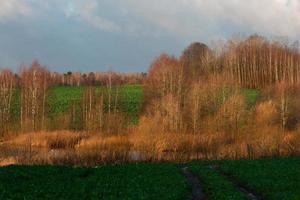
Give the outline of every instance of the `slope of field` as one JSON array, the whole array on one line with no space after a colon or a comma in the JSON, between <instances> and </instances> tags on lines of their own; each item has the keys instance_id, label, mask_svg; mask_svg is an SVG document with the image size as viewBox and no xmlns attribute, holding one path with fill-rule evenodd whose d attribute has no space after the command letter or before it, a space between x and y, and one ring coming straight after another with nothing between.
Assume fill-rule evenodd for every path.
<instances>
[{"instance_id":1,"label":"slope of field","mask_svg":"<svg viewBox=\"0 0 300 200\"><path fill-rule=\"evenodd\" d=\"M84 91L84 87L59 86L57 86L50 89L48 93L48 104L50 108L50 115L65 112L67 112L72 104L73 103L79 103L82 97ZM120 97L120 107L123 111L128 113L133 116L138 116L143 99L143 91L141 85L126 85L119 87ZM246 101L249 106L254 105L258 98L260 94L259 90L251 89L242 89L242 93L245 95ZM12 104L12 115L16 116L20 114L20 90L18 89L14 94ZM103 90L99 86L98 91Z\"/></svg>"},{"instance_id":2,"label":"slope of field","mask_svg":"<svg viewBox=\"0 0 300 200\"><path fill-rule=\"evenodd\" d=\"M73 103L78 104L80 103L84 91L84 87L53 87L49 92L48 102L50 109L50 115L53 115L59 113L67 112ZM142 102L143 96L142 85L127 85L125 86L120 86L118 89L119 94L118 99L118 109L125 113L129 117L130 117L133 122L137 122ZM98 87L96 92L100 92L106 88Z\"/></svg>"},{"instance_id":3,"label":"slope of field","mask_svg":"<svg viewBox=\"0 0 300 200\"><path fill-rule=\"evenodd\" d=\"M49 116L53 118L57 114L68 112L73 104L80 106L81 99L85 88L82 87L57 86L49 89L47 103L49 107ZM127 85L118 87L119 94L118 109L127 115L133 123L137 123L140 112L143 99L143 91L141 85ZM13 97L12 105L11 110L13 122L19 119L20 113L20 90L18 89L15 93ZM104 89L98 86L97 91L99 92Z\"/></svg>"},{"instance_id":4,"label":"slope of field","mask_svg":"<svg viewBox=\"0 0 300 200\"><path fill-rule=\"evenodd\" d=\"M169 200L175 200L186 199L189 193L189 188L184 178L181 174L179 169L175 165L167 164L140 164L138 165L127 165L105 166L97 168L79 168L61 167L39 166L24 167L20 166L15 166L0 168L0 199L70 199L75 200L90 199L121 200L137 199L152 200L156 199Z\"/></svg>"},{"instance_id":5,"label":"slope of field","mask_svg":"<svg viewBox=\"0 0 300 200\"><path fill-rule=\"evenodd\" d=\"M85 87L56 86L58 87L49 88L47 101L48 119L47 126L50 130L65 129L69 128L79 130L81 129L81 115L82 117L81 103ZM134 125L138 124L139 118L141 114L141 109L143 102L143 89L142 85L125 85L117 88L113 88L113 92L118 91L118 99L116 108L121 112L120 114L124 117L126 117L126 123L134 124ZM12 130L16 131L20 129L20 89L17 89L13 96L11 110L11 123ZM241 91L244 96L249 109L253 107L258 99L260 93L258 90L250 89L242 89ZM75 107L75 122L71 123L67 121L61 125L60 122L66 120ZM96 93L102 92L107 95L107 88L101 87L96 88ZM103 104L107 107L107 102Z\"/></svg>"}]
</instances>

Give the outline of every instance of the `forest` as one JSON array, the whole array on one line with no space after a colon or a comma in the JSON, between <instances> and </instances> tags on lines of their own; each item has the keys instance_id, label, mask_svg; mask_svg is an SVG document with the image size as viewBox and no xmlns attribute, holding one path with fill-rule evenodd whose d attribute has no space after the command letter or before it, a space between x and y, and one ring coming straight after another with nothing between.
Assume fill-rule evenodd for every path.
<instances>
[{"instance_id":1,"label":"forest","mask_svg":"<svg viewBox=\"0 0 300 200\"><path fill-rule=\"evenodd\" d=\"M271 39L256 35L245 37L234 37L226 41L219 41L210 46L197 42L193 43L184 50L181 56L177 57L163 53L152 62L147 73L90 72L86 74L78 72L68 72L64 74L50 71L38 61L34 61L30 66L22 65L18 73L6 69L0 70L0 134L2 163L38 164L42 163L91 166L106 163L127 163L141 161L155 162L160 161L217 160L221 159L260 158L279 156L292 156L300 154L300 139L299 135L300 111L298 106L300 94L300 55L298 43L281 38Z\"/></svg>"}]
</instances>

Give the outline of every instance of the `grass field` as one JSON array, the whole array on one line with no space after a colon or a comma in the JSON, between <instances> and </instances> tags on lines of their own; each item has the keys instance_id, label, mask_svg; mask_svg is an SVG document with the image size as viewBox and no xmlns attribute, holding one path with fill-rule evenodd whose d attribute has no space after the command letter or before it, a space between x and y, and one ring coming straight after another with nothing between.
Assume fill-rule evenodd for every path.
<instances>
[{"instance_id":1,"label":"grass field","mask_svg":"<svg viewBox=\"0 0 300 200\"><path fill-rule=\"evenodd\" d=\"M49 89L47 102L49 107L49 116L52 116L56 114L61 113L68 112L73 103L78 104L80 103L84 91L84 87L57 86ZM127 85L119 87L119 94L120 92L118 109L125 113L129 116L136 122L140 113L141 107L143 100L143 90L141 85ZM247 105L251 106L255 104L260 94L258 90L250 89L243 89L241 93L245 95ZM17 118L20 114L20 90L16 90L16 91L13 97L12 106L12 117ZM97 90L98 92L104 89L98 86Z\"/></svg>"},{"instance_id":2,"label":"grass field","mask_svg":"<svg viewBox=\"0 0 300 200\"><path fill-rule=\"evenodd\" d=\"M166 200L177 200L186 199L189 193L189 188L186 181L180 171L175 165L169 164L141 164L137 165L129 165L107 166L96 168L80 168L58 167L43 166L23 167L14 166L10 167L0 168L0 199L53 199L80 200L87 199L124 200L136 199L151 200L161 199Z\"/></svg>"},{"instance_id":3,"label":"grass field","mask_svg":"<svg viewBox=\"0 0 300 200\"><path fill-rule=\"evenodd\" d=\"M256 191L264 197L264 199L279 200L300 200L300 158L284 158L282 159L273 159L259 160L249 161L245 160L237 161L229 161L221 162L220 165L221 169L226 173L231 175L241 183Z\"/></svg>"},{"instance_id":4,"label":"grass field","mask_svg":"<svg viewBox=\"0 0 300 200\"><path fill-rule=\"evenodd\" d=\"M94 168L79 168L47 166L13 166L0 168L0 199L113 199L150 199L173 200L190 199L192 191L192 186L184 176L179 165L173 164L130 164L128 165L111 165ZM189 170L200 179L204 193L209 200L245 200L250 198L240 187L244 186L262 199L273 200L300 200L300 158L281 158L279 159L247 160L233 161L193 161L186 164Z\"/></svg>"},{"instance_id":5,"label":"grass field","mask_svg":"<svg viewBox=\"0 0 300 200\"><path fill-rule=\"evenodd\" d=\"M86 87L57 86L49 89L47 98L46 111L48 115L47 122L47 128L50 130L70 129L75 130L83 130L82 119L82 98ZM123 85L125 86L113 87L112 93L118 91L117 105L116 107L125 125L137 125L141 114L144 95L143 94L143 85ZM20 128L20 114L21 110L20 101L20 89L17 89L12 98L11 115L11 121L10 125L13 131L18 131ZM243 89L240 91L244 94L247 106L250 110L254 106L260 94L259 90L249 89ZM107 87L97 87L95 92L104 94L104 111L108 109L108 104ZM75 112L74 121L70 121L71 117ZM115 99L113 94L112 104L114 109L114 103ZM64 124L59 122L64 121Z\"/></svg>"},{"instance_id":6,"label":"grass field","mask_svg":"<svg viewBox=\"0 0 300 200\"><path fill-rule=\"evenodd\" d=\"M84 91L84 87L54 87L49 92L48 102L50 109L49 115L52 116L59 113L67 112L70 108L73 103L79 105ZM143 99L143 93L141 85L129 85L125 86L118 87L119 93L118 99L118 104L117 108L124 113L130 118L132 122L137 123L140 112L141 106ZM100 92L104 90L104 88L98 87L96 92Z\"/></svg>"},{"instance_id":7,"label":"grass field","mask_svg":"<svg viewBox=\"0 0 300 200\"><path fill-rule=\"evenodd\" d=\"M53 88L49 89L47 103L49 107L49 114L48 112L49 117L54 117L58 114L68 112L73 104L80 106L81 99L84 91L84 87L75 87L63 86L53 87ZM125 86L121 86L118 88L119 92L118 109L124 113L129 117L132 122L136 124L138 120L140 113L141 107L143 100L143 91L141 85L127 85ZM20 116L20 90L16 90L13 98L12 105L11 109L12 117L16 122ZM97 92L105 89L98 87Z\"/></svg>"},{"instance_id":8,"label":"grass field","mask_svg":"<svg viewBox=\"0 0 300 200\"><path fill-rule=\"evenodd\" d=\"M248 198L243 194L237 186L242 185L254 192L263 199L274 200L300 200L300 158L281 158L279 159L247 160L231 161L200 162L195 161L190 163L190 168L195 174L199 176L203 184L203 187L209 199L216 199L225 200L229 199L234 200L243 200ZM214 169L214 166L218 166L219 170Z\"/></svg>"},{"instance_id":9,"label":"grass field","mask_svg":"<svg viewBox=\"0 0 300 200\"><path fill-rule=\"evenodd\" d=\"M191 162L190 164L190 168L193 173L200 178L201 181L203 186L203 189L208 198L212 200L247 200L247 199L246 195L239 191L233 184L233 183L228 180L213 169L211 168L212 163L210 162Z\"/></svg>"}]
</instances>

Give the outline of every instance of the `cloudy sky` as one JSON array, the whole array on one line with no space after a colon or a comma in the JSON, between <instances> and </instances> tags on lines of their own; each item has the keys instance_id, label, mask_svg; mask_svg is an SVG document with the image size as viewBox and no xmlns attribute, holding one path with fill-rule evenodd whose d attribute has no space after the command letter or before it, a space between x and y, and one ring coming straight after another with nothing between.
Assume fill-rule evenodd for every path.
<instances>
[{"instance_id":1,"label":"cloudy sky","mask_svg":"<svg viewBox=\"0 0 300 200\"><path fill-rule=\"evenodd\" d=\"M61 71L73 70L88 71L103 71L111 69L118 71L146 71L151 61L162 52L178 55L190 43L194 41L200 41L208 43L213 40L227 38L236 33L248 34L255 33L263 34L267 36L286 36L292 39L300 38L300 0L295 0L0 0L0 67L10 67L16 70L22 63L29 64L33 59L37 59L52 70Z\"/></svg>"}]
</instances>

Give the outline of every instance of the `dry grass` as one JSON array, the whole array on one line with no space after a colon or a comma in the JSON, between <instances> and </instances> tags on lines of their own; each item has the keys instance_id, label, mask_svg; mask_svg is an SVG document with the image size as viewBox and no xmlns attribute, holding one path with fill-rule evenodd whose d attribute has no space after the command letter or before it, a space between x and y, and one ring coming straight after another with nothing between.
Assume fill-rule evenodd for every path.
<instances>
[{"instance_id":1,"label":"dry grass","mask_svg":"<svg viewBox=\"0 0 300 200\"><path fill-rule=\"evenodd\" d=\"M130 135L114 136L89 135L85 133L59 132L45 132L21 135L4 143L5 145L11 147L1 152L0 159L0 165L21 164L42 164L65 165L93 166L110 163L122 163L146 161L156 162L163 161L174 161L179 162L194 159L236 159L247 158L251 159L264 157L300 155L300 137L298 131L284 133L276 128L267 126L259 129L262 133L253 130L249 130L233 137L232 134L220 133L208 133L192 134L168 133L158 132L159 129L146 127L152 123L148 123L146 119L139 127L132 129ZM28 142L31 136L32 145L30 151ZM23 148L15 148L17 145Z\"/></svg>"},{"instance_id":2,"label":"dry grass","mask_svg":"<svg viewBox=\"0 0 300 200\"><path fill-rule=\"evenodd\" d=\"M19 135L14 138L12 138L4 143L9 145L16 146L23 146L30 145L33 147L44 148L55 149L59 149L74 148L80 141L89 136L85 133L74 132L68 131L57 131L53 132L41 132L25 134Z\"/></svg>"},{"instance_id":3,"label":"dry grass","mask_svg":"<svg viewBox=\"0 0 300 200\"><path fill-rule=\"evenodd\" d=\"M135 151L141 152L150 160L162 160L181 161L193 159L207 159L211 160L218 159L237 159L246 158L250 159L277 156L287 156L300 155L300 139L299 128L294 131L287 132L283 132L281 128L273 124L274 117L274 109L263 115L259 113L268 108L274 108L273 103L266 103L259 107L256 112L259 117L255 117L251 123L243 125L234 135L232 132L218 131L215 129L217 120L210 120L207 124L206 130L209 131L195 134L163 132L162 124L155 118L142 118L139 127L132 131L130 138L132 144Z\"/></svg>"},{"instance_id":4,"label":"dry grass","mask_svg":"<svg viewBox=\"0 0 300 200\"><path fill-rule=\"evenodd\" d=\"M67 165L80 165L89 166L107 163L113 163L126 162L130 160L131 144L127 136L107 136L93 135L84 133L64 131L57 132L43 132L20 135L10 139L1 145L6 149L0 153L0 157L7 157L12 154L18 164L44 164Z\"/></svg>"},{"instance_id":5,"label":"dry grass","mask_svg":"<svg viewBox=\"0 0 300 200\"><path fill-rule=\"evenodd\" d=\"M6 158L0 159L0 167L6 166L13 165L17 164L17 160L13 157L10 157Z\"/></svg>"},{"instance_id":6,"label":"dry grass","mask_svg":"<svg viewBox=\"0 0 300 200\"><path fill-rule=\"evenodd\" d=\"M76 147L76 154L81 158L80 160L84 161L84 165L94 165L98 163L115 163L128 162L130 157L131 145L127 136L114 136L106 137L96 135L82 140Z\"/></svg>"}]
</instances>

